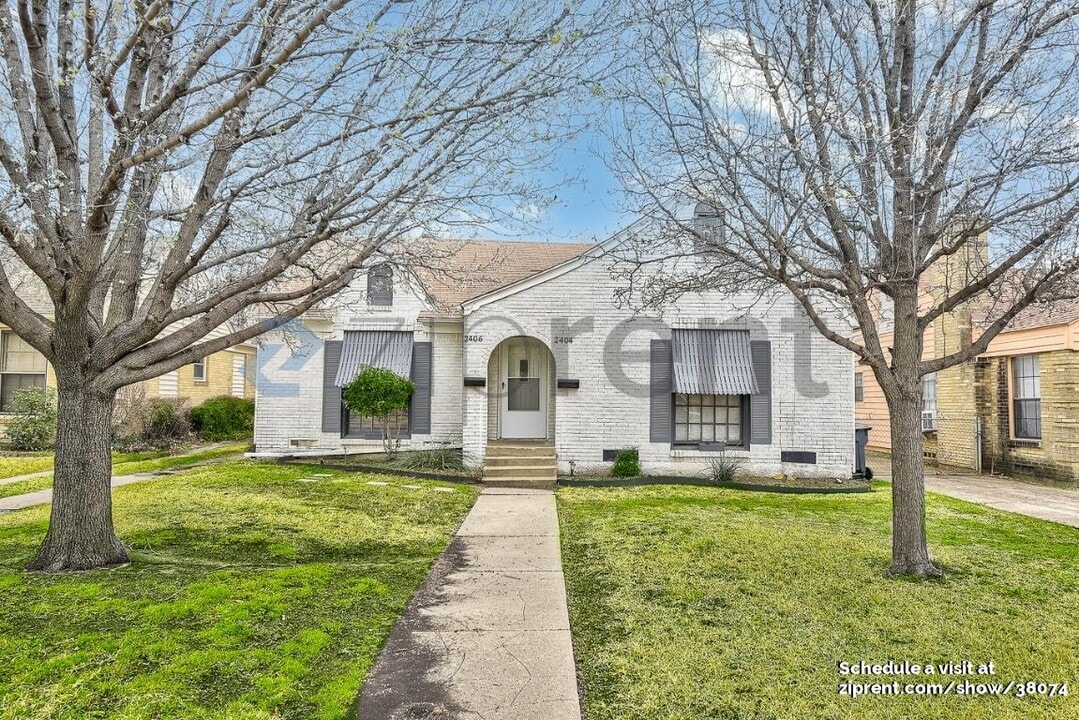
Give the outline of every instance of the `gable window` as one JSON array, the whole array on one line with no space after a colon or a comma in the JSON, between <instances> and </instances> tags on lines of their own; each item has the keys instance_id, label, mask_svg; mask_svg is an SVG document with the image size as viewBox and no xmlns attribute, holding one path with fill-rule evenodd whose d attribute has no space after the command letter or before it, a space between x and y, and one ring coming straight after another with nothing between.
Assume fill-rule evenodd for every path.
<instances>
[{"instance_id":1,"label":"gable window","mask_svg":"<svg viewBox=\"0 0 1079 720\"><path fill-rule=\"evenodd\" d=\"M936 377L935 373L929 373L923 376L922 419L922 428L923 432L930 432L937 430L937 406Z\"/></svg>"},{"instance_id":2,"label":"gable window","mask_svg":"<svg viewBox=\"0 0 1079 720\"><path fill-rule=\"evenodd\" d=\"M725 244L725 216L720 208L704 203L698 203L694 209L693 228L693 236L694 246L697 252L702 253L714 252Z\"/></svg>"},{"instance_id":3,"label":"gable window","mask_svg":"<svg viewBox=\"0 0 1079 720\"><path fill-rule=\"evenodd\" d=\"M674 444L691 444L717 442L735 446L743 445L743 396L737 395L719 395L685 394L676 393L674 413Z\"/></svg>"},{"instance_id":4,"label":"gable window","mask_svg":"<svg viewBox=\"0 0 1079 720\"><path fill-rule=\"evenodd\" d=\"M382 307L393 306L393 268L388 264L381 264L371 267L367 274L367 298L370 305Z\"/></svg>"},{"instance_id":5,"label":"gable window","mask_svg":"<svg viewBox=\"0 0 1079 720\"><path fill-rule=\"evenodd\" d=\"M855 402L863 402L864 398L864 380L863 373L855 373L854 380L854 398Z\"/></svg>"},{"instance_id":6,"label":"gable window","mask_svg":"<svg viewBox=\"0 0 1079 720\"><path fill-rule=\"evenodd\" d=\"M10 412L13 406L15 393L19 390L28 387L46 387L46 358L12 331L1 331L0 336L0 412Z\"/></svg>"},{"instance_id":7,"label":"gable window","mask_svg":"<svg viewBox=\"0 0 1079 720\"><path fill-rule=\"evenodd\" d=\"M192 363L193 375L193 380L197 382L206 382L207 358L203 358Z\"/></svg>"},{"instance_id":8,"label":"gable window","mask_svg":"<svg viewBox=\"0 0 1079 720\"><path fill-rule=\"evenodd\" d=\"M1038 440L1042 437L1041 418L1040 371L1039 359L1037 355L1028 355L1012 358L1012 390L1014 421L1014 437L1018 439Z\"/></svg>"}]
</instances>

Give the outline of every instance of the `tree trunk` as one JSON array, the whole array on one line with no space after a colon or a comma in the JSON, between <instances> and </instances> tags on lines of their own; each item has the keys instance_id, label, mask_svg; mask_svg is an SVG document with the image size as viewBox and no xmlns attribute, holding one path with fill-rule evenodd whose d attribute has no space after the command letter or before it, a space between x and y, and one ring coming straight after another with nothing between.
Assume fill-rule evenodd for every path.
<instances>
[{"instance_id":1,"label":"tree trunk","mask_svg":"<svg viewBox=\"0 0 1079 720\"><path fill-rule=\"evenodd\" d=\"M49 529L35 559L28 568L32 571L53 572L91 569L127 563L129 558L127 550L115 533L112 517L110 425L114 393L95 392L76 382L60 382L58 389L58 413L52 508Z\"/></svg>"},{"instance_id":2,"label":"tree trunk","mask_svg":"<svg viewBox=\"0 0 1079 720\"><path fill-rule=\"evenodd\" d=\"M926 536L923 443L921 427L921 405L917 398L900 393L898 397L889 398L889 403L892 456L892 484L893 520L892 559L889 573L896 576L943 577L943 572L930 560Z\"/></svg>"}]
</instances>

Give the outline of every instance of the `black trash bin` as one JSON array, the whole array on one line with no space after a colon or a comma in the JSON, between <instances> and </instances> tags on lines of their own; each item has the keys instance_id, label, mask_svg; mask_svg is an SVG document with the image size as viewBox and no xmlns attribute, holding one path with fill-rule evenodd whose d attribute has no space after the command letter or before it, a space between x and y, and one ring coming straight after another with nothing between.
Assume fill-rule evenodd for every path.
<instances>
[{"instance_id":1,"label":"black trash bin","mask_svg":"<svg viewBox=\"0 0 1079 720\"><path fill-rule=\"evenodd\" d=\"M868 480L872 479L873 473L866 463L866 449L868 441L868 436L872 426L857 426L855 429L855 461L854 476Z\"/></svg>"}]
</instances>

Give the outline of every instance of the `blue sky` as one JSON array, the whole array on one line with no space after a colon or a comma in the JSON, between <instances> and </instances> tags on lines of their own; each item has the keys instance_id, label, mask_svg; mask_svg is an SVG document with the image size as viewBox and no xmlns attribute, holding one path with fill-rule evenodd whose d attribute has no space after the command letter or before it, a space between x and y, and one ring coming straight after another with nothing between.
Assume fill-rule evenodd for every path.
<instances>
[{"instance_id":1,"label":"blue sky","mask_svg":"<svg viewBox=\"0 0 1079 720\"><path fill-rule=\"evenodd\" d=\"M531 239L567 242L603 239L633 220L622 213L621 194L618 181L600 158L608 149L607 141L600 134L586 130L571 142L557 150L552 158L551 168L542 175L551 182L556 182L565 176L577 176L581 180L564 187L553 206L546 209L537 221L538 228Z\"/></svg>"}]
</instances>

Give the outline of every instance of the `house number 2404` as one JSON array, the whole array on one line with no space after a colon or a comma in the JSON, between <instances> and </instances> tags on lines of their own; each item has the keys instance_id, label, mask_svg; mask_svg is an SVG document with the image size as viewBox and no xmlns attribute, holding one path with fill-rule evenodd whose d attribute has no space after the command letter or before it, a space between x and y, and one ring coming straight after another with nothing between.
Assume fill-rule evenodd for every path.
<instances>
[{"instance_id":1,"label":"house number 2404","mask_svg":"<svg viewBox=\"0 0 1079 720\"><path fill-rule=\"evenodd\" d=\"M557 336L553 338L553 344L571 344L573 341L573 337L569 336Z\"/></svg>"}]
</instances>

